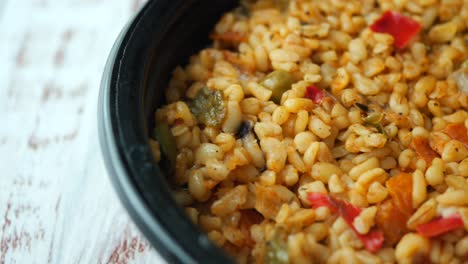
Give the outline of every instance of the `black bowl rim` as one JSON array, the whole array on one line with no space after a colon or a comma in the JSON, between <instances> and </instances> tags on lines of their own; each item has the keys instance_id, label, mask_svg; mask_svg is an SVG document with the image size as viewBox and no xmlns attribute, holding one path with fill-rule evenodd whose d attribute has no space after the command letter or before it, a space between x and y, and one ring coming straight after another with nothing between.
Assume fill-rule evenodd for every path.
<instances>
[{"instance_id":1,"label":"black bowl rim","mask_svg":"<svg viewBox=\"0 0 468 264\"><path fill-rule=\"evenodd\" d=\"M149 10L156 8L170 14L171 1L159 1L148 1L121 32L116 41L108 58L102 79L99 97L98 114L98 125L101 150L112 183L122 203L135 223L150 242L168 263L232 263L231 259L221 250L212 244L205 234L200 231L184 214L177 206L164 182L158 187L164 199L149 200L142 194L138 185L129 175L133 177L158 177L162 182L163 174L159 168L154 162L147 138L143 133L141 114L138 118L135 109L140 108L141 98L119 98L127 94L129 89L138 85L142 85L146 69L140 69L137 73L133 74L126 72L138 58L147 54L141 54L144 49L127 49L129 43L144 45L144 40L134 39L134 34L139 31L145 32L144 18L149 16ZM189 6L191 1L185 1ZM172 220L167 220L168 214Z\"/></svg>"}]
</instances>

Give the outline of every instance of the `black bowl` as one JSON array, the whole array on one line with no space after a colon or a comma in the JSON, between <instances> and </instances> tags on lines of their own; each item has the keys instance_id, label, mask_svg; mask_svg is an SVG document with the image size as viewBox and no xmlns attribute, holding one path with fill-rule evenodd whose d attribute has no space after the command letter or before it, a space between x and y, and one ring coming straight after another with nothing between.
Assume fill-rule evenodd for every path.
<instances>
[{"instance_id":1,"label":"black bowl","mask_svg":"<svg viewBox=\"0 0 468 264\"><path fill-rule=\"evenodd\" d=\"M122 202L137 225L150 242L169 263L234 263L227 255L208 240L207 236L196 227L176 204L171 195L164 171L154 162L148 142L151 129L154 125L154 110L164 102L164 90L167 86L171 73L175 66L187 63L188 57L208 44L208 34L222 14L235 6L237 1L231 0L220 1L186 0L154 0L147 3L121 33L110 54L102 79L99 103L99 129L101 146L105 162L115 188Z\"/></svg>"}]
</instances>

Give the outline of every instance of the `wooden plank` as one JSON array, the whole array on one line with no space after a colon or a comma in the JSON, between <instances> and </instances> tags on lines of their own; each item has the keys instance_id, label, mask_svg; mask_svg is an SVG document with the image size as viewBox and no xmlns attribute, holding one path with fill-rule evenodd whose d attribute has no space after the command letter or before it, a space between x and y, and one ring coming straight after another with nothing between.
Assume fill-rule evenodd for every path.
<instances>
[{"instance_id":1,"label":"wooden plank","mask_svg":"<svg viewBox=\"0 0 468 264\"><path fill-rule=\"evenodd\" d=\"M131 221L115 195L104 168L98 144L96 117L97 97L101 75L107 55L118 33L129 18L142 2L129 0L37 0L7 1L0 2L0 58L0 120L4 121L0 129L0 170L2 174L0 178L0 263L165 263L150 246Z\"/></svg>"}]
</instances>

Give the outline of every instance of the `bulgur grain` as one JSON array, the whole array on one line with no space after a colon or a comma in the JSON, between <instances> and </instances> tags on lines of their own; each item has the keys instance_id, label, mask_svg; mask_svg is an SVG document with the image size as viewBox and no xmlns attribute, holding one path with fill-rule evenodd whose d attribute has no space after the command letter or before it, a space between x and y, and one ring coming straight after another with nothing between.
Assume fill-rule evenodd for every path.
<instances>
[{"instance_id":1,"label":"bulgur grain","mask_svg":"<svg viewBox=\"0 0 468 264\"><path fill-rule=\"evenodd\" d=\"M208 237L234 257L240 263L268 263L275 234L284 231L281 252L290 263L413 263L427 259L435 263L464 263L467 254L468 210L468 98L463 81L467 79L466 61L468 57L467 38L468 6L464 0L292 1L242 1L242 8L227 12L215 26L213 32L213 44L191 57L187 66L175 68L165 91L166 104L155 112L155 123L167 123L176 142L149 141L156 162L165 164L168 158L164 145L173 144L177 151L173 167L168 170L175 200L184 207L189 218L207 232ZM388 10L420 25L422 29L402 48L397 46L400 35L374 31L372 26ZM226 114L219 122L203 123L190 111L200 89L216 90L222 94L219 108ZM460 216L465 227L429 239L420 234L419 225L455 215ZM345 210L316 204L308 198L312 192L356 206L357 216L346 220ZM362 240L364 234L382 230L385 247L372 252ZM263 81L274 71L280 72L278 82L283 89L278 92ZM394 227L392 231L402 230L397 240L389 237L382 226L382 222ZM382 116L375 122L370 122L367 116ZM318 95L310 89L311 84L320 89ZM202 109L207 113L214 113L212 109Z\"/></svg>"}]
</instances>

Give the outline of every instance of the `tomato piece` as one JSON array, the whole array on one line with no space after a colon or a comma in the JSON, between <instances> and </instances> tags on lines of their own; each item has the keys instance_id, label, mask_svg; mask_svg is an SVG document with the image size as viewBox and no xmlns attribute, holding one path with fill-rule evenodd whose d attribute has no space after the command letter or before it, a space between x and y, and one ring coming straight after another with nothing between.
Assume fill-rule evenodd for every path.
<instances>
[{"instance_id":1,"label":"tomato piece","mask_svg":"<svg viewBox=\"0 0 468 264\"><path fill-rule=\"evenodd\" d=\"M468 147L468 130L465 126L464 124L449 124L444 130L443 132L450 136L453 139L457 140L461 142L466 146Z\"/></svg>"},{"instance_id":2,"label":"tomato piece","mask_svg":"<svg viewBox=\"0 0 468 264\"><path fill-rule=\"evenodd\" d=\"M359 208L347 202L340 200L337 199L333 197L329 196L329 199L332 206L336 208L345 221L352 227L353 222L356 217L360 214L362 210Z\"/></svg>"},{"instance_id":3,"label":"tomato piece","mask_svg":"<svg viewBox=\"0 0 468 264\"><path fill-rule=\"evenodd\" d=\"M417 226L416 229L422 236L429 237L433 237L444 234L451 231L456 229L463 228L464 224L462 218L457 214L444 218L439 218L432 221L428 223L422 224Z\"/></svg>"},{"instance_id":4,"label":"tomato piece","mask_svg":"<svg viewBox=\"0 0 468 264\"><path fill-rule=\"evenodd\" d=\"M322 101L325 96L325 92L321 89L313 85L306 87L306 92L305 97L310 99L315 103L317 104L322 102Z\"/></svg>"},{"instance_id":5,"label":"tomato piece","mask_svg":"<svg viewBox=\"0 0 468 264\"><path fill-rule=\"evenodd\" d=\"M354 219L361 213L361 209L347 202L340 200L328 195L320 193L308 193L308 199L314 209L323 206L328 207L331 211L335 213L339 213L361 241L364 245L365 248L371 252L377 252L382 246L384 239L382 231L372 230L368 233L364 235L358 233L353 224Z\"/></svg>"},{"instance_id":6,"label":"tomato piece","mask_svg":"<svg viewBox=\"0 0 468 264\"><path fill-rule=\"evenodd\" d=\"M245 42L247 39L244 33L229 31L228 32L220 33L213 33L209 36L214 40L217 40L234 44L239 44L237 43Z\"/></svg>"},{"instance_id":7,"label":"tomato piece","mask_svg":"<svg viewBox=\"0 0 468 264\"><path fill-rule=\"evenodd\" d=\"M422 137L417 137L412 140L410 147L414 149L419 156L420 156L426 161L427 165L430 165L433 159L437 157L439 157L438 153L436 152L430 147L429 142L426 138Z\"/></svg>"},{"instance_id":8,"label":"tomato piece","mask_svg":"<svg viewBox=\"0 0 468 264\"><path fill-rule=\"evenodd\" d=\"M405 48L410 41L414 36L418 34L421 29L421 25L416 21L409 17L405 16L393 11L386 11L383 15L370 26L370 29L375 32L382 33L386 33L392 35L394 39L394 44L397 48L401 49Z\"/></svg>"},{"instance_id":9,"label":"tomato piece","mask_svg":"<svg viewBox=\"0 0 468 264\"><path fill-rule=\"evenodd\" d=\"M401 173L386 182L386 186L389 192L391 198L379 204L376 216L376 224L383 232L386 241L391 244L394 244L398 242L402 236L408 232L407 223L413 212L412 201L412 175L407 173Z\"/></svg>"}]
</instances>

